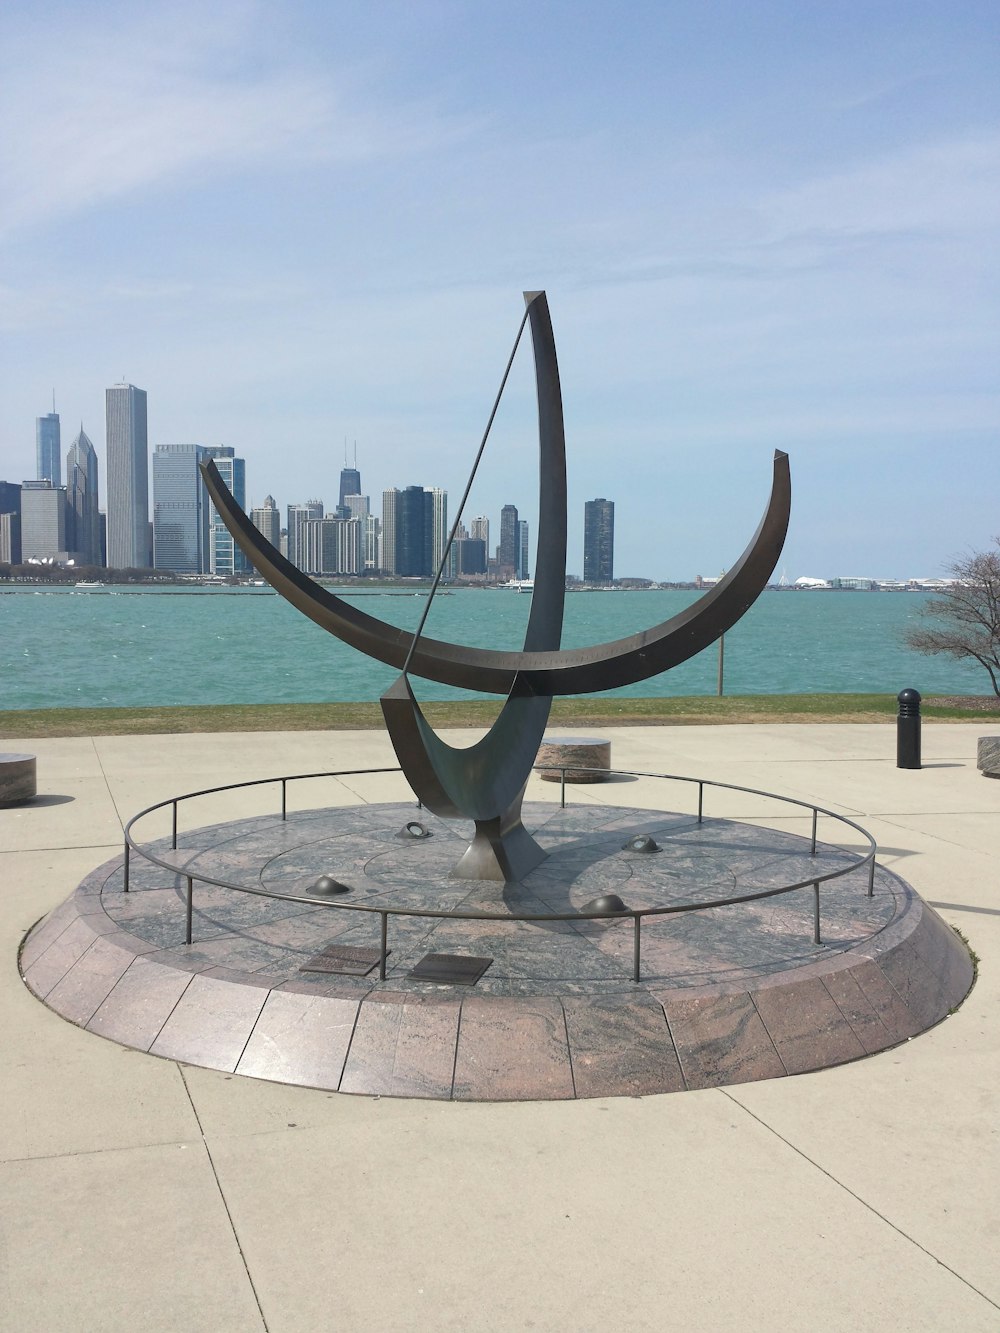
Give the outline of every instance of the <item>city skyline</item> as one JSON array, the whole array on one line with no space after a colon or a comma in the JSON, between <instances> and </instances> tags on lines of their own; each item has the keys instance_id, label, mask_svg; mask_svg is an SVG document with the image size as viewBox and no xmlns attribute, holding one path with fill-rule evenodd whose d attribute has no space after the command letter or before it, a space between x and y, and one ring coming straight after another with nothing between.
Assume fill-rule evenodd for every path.
<instances>
[{"instance_id":1,"label":"city skyline","mask_svg":"<svg viewBox=\"0 0 1000 1333\"><path fill-rule=\"evenodd\" d=\"M1000 10L985 0L893 6L804 6L781 0L751 6L635 3L624 18L608 7L433 5L375 9L309 0L224 0L207 15L185 3L40 5L14 0L0 14L0 105L17 131L0 143L0 252L4 342L0 352L0 476L17 481L34 476L32 423L52 402L97 438L104 386L127 378L150 394L150 440L228 442L246 459L251 504L320 492L334 501L345 441L357 440L370 495L414 477L461 494L521 316L523 289L548 290L566 414L571 552L581 550L584 500L611 491L630 512L618 535L615 572L661 577L730 567L751 537L766 502L773 449L790 453L795 500L784 561L797 576L854 568L903 577L935 574L968 548L985 549L998 529L1000 402L995 355L1000 312L1000 86L995 69ZM521 345L470 500L470 512L495 515L512 494L533 533L538 523L532 478L537 475L537 426L530 346ZM114 30L116 78L107 78L107 32Z\"/></svg>"}]
</instances>

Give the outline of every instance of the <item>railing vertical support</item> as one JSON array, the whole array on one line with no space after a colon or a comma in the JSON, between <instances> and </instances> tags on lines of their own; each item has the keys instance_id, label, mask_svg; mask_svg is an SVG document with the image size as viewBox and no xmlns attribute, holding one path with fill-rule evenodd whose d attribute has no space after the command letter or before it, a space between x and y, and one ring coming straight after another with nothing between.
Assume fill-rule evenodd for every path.
<instances>
[{"instance_id":1,"label":"railing vertical support","mask_svg":"<svg viewBox=\"0 0 1000 1333\"><path fill-rule=\"evenodd\" d=\"M874 852L870 858L867 896L871 898L874 896L875 862Z\"/></svg>"},{"instance_id":2,"label":"railing vertical support","mask_svg":"<svg viewBox=\"0 0 1000 1333\"><path fill-rule=\"evenodd\" d=\"M821 944L820 921L820 886L817 881L813 886L814 896L814 944Z\"/></svg>"},{"instance_id":3,"label":"railing vertical support","mask_svg":"<svg viewBox=\"0 0 1000 1333\"><path fill-rule=\"evenodd\" d=\"M633 981L638 983L640 979L641 933L641 917L637 915L633 917L634 923L633 960Z\"/></svg>"},{"instance_id":4,"label":"railing vertical support","mask_svg":"<svg viewBox=\"0 0 1000 1333\"><path fill-rule=\"evenodd\" d=\"M130 846L127 839L124 844L124 862L123 866L124 878L124 892L128 893L130 884Z\"/></svg>"},{"instance_id":5,"label":"railing vertical support","mask_svg":"<svg viewBox=\"0 0 1000 1333\"><path fill-rule=\"evenodd\" d=\"M287 796L286 792L287 780L282 777L281 782L282 801L281 802L281 815L282 821L286 821L287 817Z\"/></svg>"},{"instance_id":6,"label":"railing vertical support","mask_svg":"<svg viewBox=\"0 0 1000 1333\"><path fill-rule=\"evenodd\" d=\"M193 888L193 876L187 876L186 919L186 944L190 945L192 941Z\"/></svg>"},{"instance_id":7,"label":"railing vertical support","mask_svg":"<svg viewBox=\"0 0 1000 1333\"><path fill-rule=\"evenodd\" d=\"M812 814L811 852L811 855L815 856L817 848L817 838L818 810L814 808Z\"/></svg>"},{"instance_id":8,"label":"railing vertical support","mask_svg":"<svg viewBox=\"0 0 1000 1333\"><path fill-rule=\"evenodd\" d=\"M704 786L703 782L699 780L698 785L698 810L697 821L700 825L703 821L703 792Z\"/></svg>"},{"instance_id":9,"label":"railing vertical support","mask_svg":"<svg viewBox=\"0 0 1000 1333\"><path fill-rule=\"evenodd\" d=\"M566 800L566 769L564 766L561 770L561 808L565 808Z\"/></svg>"},{"instance_id":10,"label":"railing vertical support","mask_svg":"<svg viewBox=\"0 0 1000 1333\"><path fill-rule=\"evenodd\" d=\"M172 803L172 849L176 850L177 846L178 814L178 803L176 799Z\"/></svg>"},{"instance_id":11,"label":"railing vertical support","mask_svg":"<svg viewBox=\"0 0 1000 1333\"><path fill-rule=\"evenodd\" d=\"M379 980L386 980L387 936L387 931L388 913L384 911L380 913L380 949L379 972Z\"/></svg>"}]
</instances>

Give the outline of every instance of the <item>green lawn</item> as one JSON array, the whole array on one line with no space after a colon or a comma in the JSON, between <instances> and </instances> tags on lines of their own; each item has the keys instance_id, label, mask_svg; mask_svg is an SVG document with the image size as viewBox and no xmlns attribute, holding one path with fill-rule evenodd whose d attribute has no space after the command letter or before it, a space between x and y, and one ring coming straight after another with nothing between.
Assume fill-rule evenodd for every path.
<instances>
[{"instance_id":1,"label":"green lawn","mask_svg":"<svg viewBox=\"0 0 1000 1333\"><path fill-rule=\"evenodd\" d=\"M81 708L0 712L0 739L69 736L241 731L337 730L382 728L382 713L378 703L319 703L315 704L250 705L145 708ZM558 726L673 725L776 722L892 722L897 712L896 695L822 694L730 697L557 699L552 706L552 722ZM497 713L499 700L425 704L424 713L437 726L487 726ZM993 715L992 699L936 704L932 698L923 701L924 720L961 720L987 723Z\"/></svg>"}]
</instances>

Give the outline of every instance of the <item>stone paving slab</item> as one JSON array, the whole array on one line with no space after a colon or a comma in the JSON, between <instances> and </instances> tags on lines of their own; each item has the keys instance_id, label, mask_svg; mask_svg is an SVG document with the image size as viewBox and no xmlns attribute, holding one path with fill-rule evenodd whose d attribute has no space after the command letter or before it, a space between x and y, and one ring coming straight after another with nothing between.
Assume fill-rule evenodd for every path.
<instances>
[{"instance_id":1,"label":"stone paving slab","mask_svg":"<svg viewBox=\"0 0 1000 1333\"><path fill-rule=\"evenodd\" d=\"M904 881L880 866L871 899L866 870L852 871L822 887L822 944L813 943L813 889L715 909L706 907L715 896L751 893L854 864L838 847L822 842L813 858L806 838L773 829L661 811L596 805L564 810L550 803L525 806L550 856L523 884L499 886L448 878L463 845L452 827L421 811L433 837L418 842L397 837L414 807L403 803L299 813L283 823L269 816L185 832L202 872L248 888L274 887L309 901L284 901L199 882L195 889L192 945L184 944L185 880L133 854L127 894L119 856L85 877L74 895L30 932L20 959L26 985L58 1013L90 1031L155 1055L259 1078L360 1094L490 1101L632 1096L779 1077L855 1060L907 1039L935 1023L962 1000L973 979L965 947ZM320 873L334 873L351 886L350 904L378 908L472 913L473 919L390 916L386 977L312 974L301 969L324 945L377 946L380 917L307 895ZM689 905L698 910L644 919L640 981L633 981L633 919L518 921L517 914L575 913L611 888L639 909ZM428 951L493 959L474 989L413 979L407 974ZM664 851L643 856L622 847L635 832L653 832ZM179 865L191 851L161 838L148 850Z\"/></svg>"}]
</instances>

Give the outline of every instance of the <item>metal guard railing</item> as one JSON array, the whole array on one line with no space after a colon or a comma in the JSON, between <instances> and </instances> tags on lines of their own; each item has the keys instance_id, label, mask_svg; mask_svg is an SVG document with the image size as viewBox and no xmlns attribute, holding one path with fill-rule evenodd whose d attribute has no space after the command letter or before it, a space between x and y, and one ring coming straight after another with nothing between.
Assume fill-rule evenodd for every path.
<instances>
[{"instance_id":1,"label":"metal guard railing","mask_svg":"<svg viewBox=\"0 0 1000 1333\"><path fill-rule=\"evenodd\" d=\"M560 771L560 807L565 809L567 774L600 772L603 776L619 776L687 783L698 787L697 824L703 823L705 787L757 796L810 811L812 816L810 855L816 856L818 819L820 814L852 829L866 840L869 849L853 863L788 884L708 901L614 912L584 912L529 914L378 906L268 890L184 870L158 857L132 839L132 829L138 821L168 806L172 808L171 850L177 850L179 804L202 797L253 787L281 783L281 820L287 821L287 783L318 779L400 773L399 767L329 771L252 780L219 786L175 796L145 808L130 819L124 827L124 892L129 892L130 856L133 851L150 863L186 879L186 944L192 944L194 882L261 897L338 910L367 913L380 916L379 980L385 980L389 916L518 922L545 922L599 920L610 924L631 919L633 923L633 982L640 981L642 919L718 908L786 894L812 886L814 894L814 944L821 944L820 885L868 867L867 897L873 898L877 842L862 826L845 816L807 801L730 783L675 775L563 765L546 762L536 768L548 772ZM843 854L849 849L834 848Z\"/></svg>"}]
</instances>

